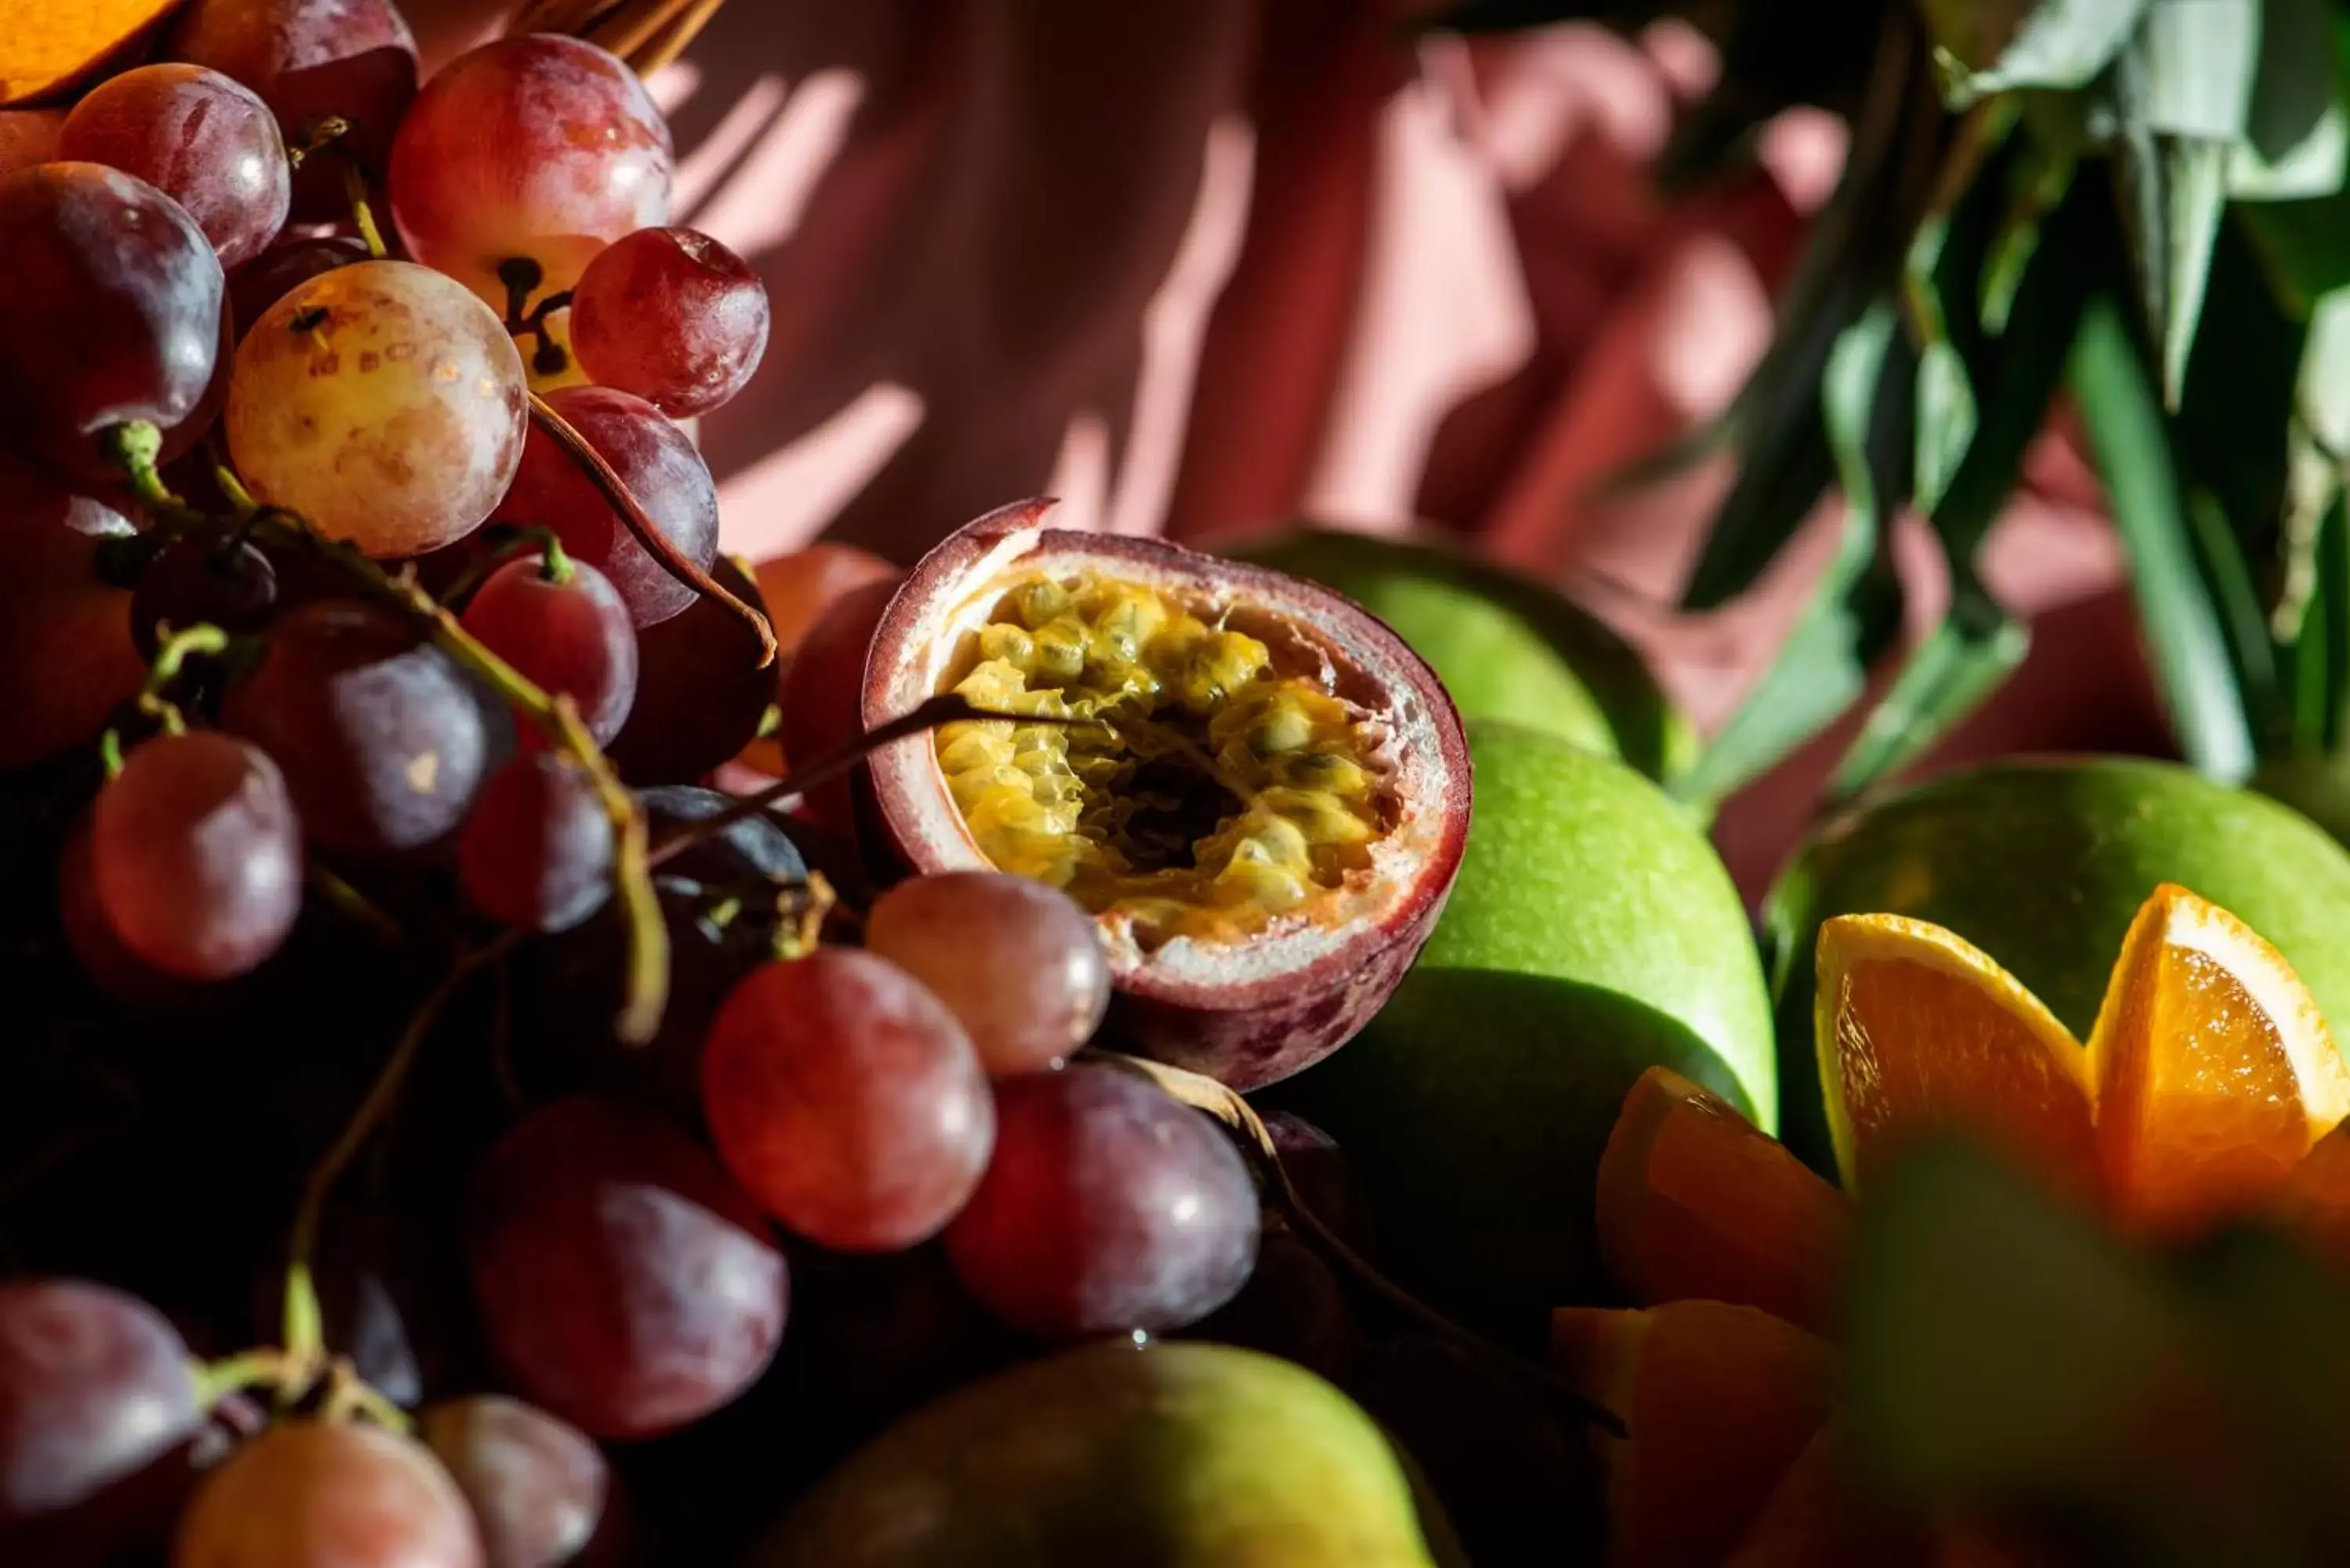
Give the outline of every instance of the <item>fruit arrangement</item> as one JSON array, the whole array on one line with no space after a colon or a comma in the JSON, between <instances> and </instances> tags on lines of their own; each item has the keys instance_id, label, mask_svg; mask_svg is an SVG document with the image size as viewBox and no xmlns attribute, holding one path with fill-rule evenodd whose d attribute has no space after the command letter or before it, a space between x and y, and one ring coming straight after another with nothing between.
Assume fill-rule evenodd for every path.
<instances>
[{"instance_id":1,"label":"fruit arrangement","mask_svg":"<svg viewBox=\"0 0 2350 1568\"><path fill-rule=\"evenodd\" d=\"M2350 1381L2316 1346L2350 1300L2350 1078L2327 1021L2350 1016L2350 853L2298 814L2162 763L2012 763L1871 799L1800 847L1753 926L1703 826L1738 736L1701 748L1627 645L1552 592L1434 544L1295 532L1216 555L1059 526L1049 500L1003 505L904 566L830 544L754 565L730 558L693 426L757 373L770 304L743 260L671 218L672 143L641 75L691 37L711 0L541 5L424 81L393 0L118 0L0 42L0 1564L35 1568L986 1568L1156 1562L1205 1568L2042 1563L2126 1561L2146 1541L2254 1542L2264 1563L2325 1562L2346 1532L2265 1479L2344 1480L2310 1413Z\"/></svg>"}]
</instances>

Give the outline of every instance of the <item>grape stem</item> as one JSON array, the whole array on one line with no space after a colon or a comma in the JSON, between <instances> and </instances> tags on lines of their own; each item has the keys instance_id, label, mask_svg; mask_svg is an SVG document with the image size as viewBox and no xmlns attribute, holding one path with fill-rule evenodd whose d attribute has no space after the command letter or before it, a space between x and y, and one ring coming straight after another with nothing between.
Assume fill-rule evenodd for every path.
<instances>
[{"instance_id":1,"label":"grape stem","mask_svg":"<svg viewBox=\"0 0 2350 1568\"><path fill-rule=\"evenodd\" d=\"M162 639L134 705L140 713L154 720L164 735L184 735L187 723L180 708L162 694L178 677L187 658L193 654L219 655L228 648L228 635L219 628L202 623L175 633L167 627L161 628ZM100 736L100 753L109 780L120 775L124 763L120 727L110 725Z\"/></svg>"},{"instance_id":2,"label":"grape stem","mask_svg":"<svg viewBox=\"0 0 2350 1568\"><path fill-rule=\"evenodd\" d=\"M1255 1110L1242 1096L1216 1079L1160 1062L1099 1048L1088 1048L1084 1055L1139 1075L1179 1100L1210 1115L1226 1128L1257 1168L1259 1179L1284 1219L1342 1271L1405 1319L1452 1343L1519 1380L1534 1384L1575 1410L1585 1421L1618 1438L1628 1435L1624 1419L1545 1366L1505 1349L1438 1312L1388 1279L1357 1253L1304 1202L1282 1163L1273 1137Z\"/></svg>"},{"instance_id":3,"label":"grape stem","mask_svg":"<svg viewBox=\"0 0 2350 1568\"><path fill-rule=\"evenodd\" d=\"M1041 724L1079 722L1048 716L1004 714L977 707L960 695L951 693L931 698L904 715L869 730L752 794L734 797L729 805L711 816L678 826L653 846L648 863L656 868L693 845L716 836L738 823L761 815L847 773L880 747L950 722L996 720Z\"/></svg>"},{"instance_id":4,"label":"grape stem","mask_svg":"<svg viewBox=\"0 0 2350 1568\"><path fill-rule=\"evenodd\" d=\"M456 616L417 584L411 568L389 575L349 544L323 537L296 514L270 506L254 506L241 485L228 491L241 513L234 526L290 548L299 548L339 566L364 595L418 622L434 646L483 680L542 731L556 749L582 767L611 824L615 836L614 892L629 934L629 971L625 1002L615 1032L625 1044L644 1045L654 1037L668 1002L670 945L648 861L650 830L643 809L596 743L568 696L550 696L464 629ZM161 436L153 425L140 421L116 429L113 453L141 502L183 528L219 530L223 523L188 506L165 486L154 464Z\"/></svg>"},{"instance_id":5,"label":"grape stem","mask_svg":"<svg viewBox=\"0 0 2350 1568\"><path fill-rule=\"evenodd\" d=\"M777 643L766 617L714 580L703 568L682 554L657 525L610 464L564 416L536 391L529 395L531 415L589 477L639 545L670 576L703 596L717 599L750 627L760 640L762 651L758 668L771 668L776 656Z\"/></svg>"},{"instance_id":6,"label":"grape stem","mask_svg":"<svg viewBox=\"0 0 2350 1568\"><path fill-rule=\"evenodd\" d=\"M308 159L323 151L338 159L342 181L356 226L371 259L385 260L390 254L372 211L364 171L343 142L356 127L347 116L328 114L315 118L306 125L300 140L286 149L289 167L298 171Z\"/></svg>"},{"instance_id":7,"label":"grape stem","mask_svg":"<svg viewBox=\"0 0 2350 1568\"><path fill-rule=\"evenodd\" d=\"M510 953L522 939L522 932L511 930L460 957L439 983L420 1002L365 1097L335 1142L309 1173L290 1238L282 1333L288 1356L315 1363L323 1354L323 1326L315 1289L312 1262L325 1207L336 1184L390 1110L414 1063L447 1006L477 971Z\"/></svg>"}]
</instances>

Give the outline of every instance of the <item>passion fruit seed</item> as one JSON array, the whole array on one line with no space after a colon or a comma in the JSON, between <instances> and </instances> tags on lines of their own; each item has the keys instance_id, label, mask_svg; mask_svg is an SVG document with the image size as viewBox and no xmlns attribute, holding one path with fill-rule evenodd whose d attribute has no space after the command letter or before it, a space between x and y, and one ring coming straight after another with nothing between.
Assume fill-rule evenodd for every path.
<instances>
[{"instance_id":1,"label":"passion fruit seed","mask_svg":"<svg viewBox=\"0 0 2350 1568\"><path fill-rule=\"evenodd\" d=\"M1326 665L1304 648L1280 650L1225 623L1228 612L1201 597L1179 598L1145 586L1077 575L1036 577L1005 589L951 667L943 688L995 711L1097 722L1075 725L981 721L942 726L936 742L941 771L978 846L997 867L1061 886L1091 912L1125 914L1146 951L1179 936L1243 937L1368 873L1370 846L1391 827L1399 808L1354 705L1334 692Z\"/></svg>"}]
</instances>

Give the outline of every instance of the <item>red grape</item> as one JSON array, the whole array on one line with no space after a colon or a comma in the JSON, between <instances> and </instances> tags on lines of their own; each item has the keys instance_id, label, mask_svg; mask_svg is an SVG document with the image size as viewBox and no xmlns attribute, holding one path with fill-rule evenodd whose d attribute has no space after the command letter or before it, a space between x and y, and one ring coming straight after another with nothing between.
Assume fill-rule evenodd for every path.
<instances>
[{"instance_id":1,"label":"red grape","mask_svg":"<svg viewBox=\"0 0 2350 1568\"><path fill-rule=\"evenodd\" d=\"M292 609L269 628L259 667L229 689L223 704L223 726L258 743L280 765L308 838L329 849L371 858L432 847L455 829L473 799L484 771L487 743L481 710L455 666L398 615L354 601L325 600Z\"/></svg>"},{"instance_id":2,"label":"red grape","mask_svg":"<svg viewBox=\"0 0 2350 1568\"><path fill-rule=\"evenodd\" d=\"M601 569L628 603L635 625L641 629L682 613L695 600L695 589L673 577L644 549L586 471L554 437L533 421L513 483L493 514L497 523L552 529L573 558ZM608 462L652 521L681 554L706 570L716 558L719 519L714 483L702 457L683 432L649 402L608 389L580 386L554 392L546 400Z\"/></svg>"},{"instance_id":3,"label":"red grape","mask_svg":"<svg viewBox=\"0 0 2350 1568\"><path fill-rule=\"evenodd\" d=\"M139 959L125 947L99 902L90 852L93 813L85 812L74 824L61 850L58 867L59 921L66 942L85 974L113 1001L140 1012L166 1012L191 1010L208 1000L212 987L169 976Z\"/></svg>"},{"instance_id":4,"label":"red grape","mask_svg":"<svg viewBox=\"0 0 2350 1568\"><path fill-rule=\"evenodd\" d=\"M151 658L159 643L159 628L167 626L177 631L205 623L238 634L256 632L269 620L276 604L276 574L267 556L249 544L185 535L164 545L140 573L130 597L130 633L142 654Z\"/></svg>"},{"instance_id":5,"label":"red grape","mask_svg":"<svg viewBox=\"0 0 2350 1568\"><path fill-rule=\"evenodd\" d=\"M1367 1199L1342 1148L1328 1133L1295 1112L1270 1110L1262 1117L1285 1175L1300 1203L1357 1253L1368 1258L1374 1251L1374 1229Z\"/></svg>"},{"instance_id":6,"label":"red grape","mask_svg":"<svg viewBox=\"0 0 2350 1568\"><path fill-rule=\"evenodd\" d=\"M661 1117L616 1104L581 1096L545 1106L507 1133L475 1172L468 1202L468 1250L485 1338L508 1383L518 1393L598 1438L642 1438L675 1429L733 1400L766 1369L783 1332L786 1307L786 1267L755 1206L693 1140Z\"/></svg>"},{"instance_id":7,"label":"red grape","mask_svg":"<svg viewBox=\"0 0 2350 1568\"><path fill-rule=\"evenodd\" d=\"M757 636L739 615L714 597L697 598L684 612L639 632L639 671L637 701L608 753L625 778L638 785L682 784L699 780L741 752L757 734L775 696L775 671L759 667L761 649ZM712 578L756 608L761 603L750 578L723 556L711 566Z\"/></svg>"},{"instance_id":8,"label":"red grape","mask_svg":"<svg viewBox=\"0 0 2350 1568\"><path fill-rule=\"evenodd\" d=\"M593 914L608 894L614 857L614 835L609 819L588 776L575 762L535 749L514 757L491 776L468 819L459 845L460 876L467 896L481 911L509 925L541 932L567 930Z\"/></svg>"},{"instance_id":9,"label":"red grape","mask_svg":"<svg viewBox=\"0 0 2350 1568\"><path fill-rule=\"evenodd\" d=\"M232 312L238 341L285 296L320 275L371 258L364 243L356 237L334 234L317 237L287 239L270 247L232 274L227 280Z\"/></svg>"},{"instance_id":10,"label":"red grape","mask_svg":"<svg viewBox=\"0 0 2350 1568\"><path fill-rule=\"evenodd\" d=\"M292 289L247 332L236 350L225 421L229 445L240 473L257 498L300 513L327 536L348 540L377 558L420 554L459 539L489 515L514 479L525 447L527 389L518 353L495 315L452 280L412 263L362 262L325 273Z\"/></svg>"},{"instance_id":11,"label":"red grape","mask_svg":"<svg viewBox=\"0 0 2350 1568\"><path fill-rule=\"evenodd\" d=\"M462 279L502 309L508 300L500 264L520 258L536 264L533 293L568 290L598 250L638 229L667 222L672 169L669 130L634 72L616 57L583 40L546 33L505 37L481 47L448 65L428 83L400 127L391 163L391 211L411 255Z\"/></svg>"},{"instance_id":12,"label":"red grape","mask_svg":"<svg viewBox=\"0 0 2350 1568\"><path fill-rule=\"evenodd\" d=\"M130 534L130 521L101 502L75 493L0 450L0 769L12 769L94 737L117 704L137 693L147 670L130 636L129 594L99 578L94 563L99 539Z\"/></svg>"},{"instance_id":13,"label":"red grape","mask_svg":"<svg viewBox=\"0 0 2350 1568\"><path fill-rule=\"evenodd\" d=\"M182 1522L172 1548L172 1568L486 1568L482 1544L462 1492L432 1454L420 1444L378 1428L296 1420L276 1425L238 1449L204 1481Z\"/></svg>"},{"instance_id":14,"label":"red grape","mask_svg":"<svg viewBox=\"0 0 2350 1568\"><path fill-rule=\"evenodd\" d=\"M14 435L35 456L76 476L104 482L116 478L101 443L107 431L132 421L175 428L197 413L213 379L224 332L223 274L213 246L185 211L154 187L118 171L86 162L51 162L0 178L0 254L7 257L7 286L0 291L0 431Z\"/></svg>"},{"instance_id":15,"label":"red grape","mask_svg":"<svg viewBox=\"0 0 2350 1568\"><path fill-rule=\"evenodd\" d=\"M848 1251L893 1251L934 1235L962 1207L986 1168L994 1131L992 1102L977 1054L955 1018L905 972L881 959L855 950L823 949L798 961L772 963L748 976L722 1006L703 1054L703 1111L723 1159L747 1189L788 1228L827 1247Z\"/></svg>"},{"instance_id":16,"label":"red grape","mask_svg":"<svg viewBox=\"0 0 2350 1568\"><path fill-rule=\"evenodd\" d=\"M996 1155L972 1200L947 1231L946 1247L964 1283L985 1306L1016 1327L1048 1337L1170 1330L1192 1324L1232 1299L1249 1278L1260 1237L1257 1195L1239 1154L1202 1115L1118 1067L1081 1062L1058 1071L1004 1080L996 1086L1000 1127Z\"/></svg>"},{"instance_id":17,"label":"red grape","mask_svg":"<svg viewBox=\"0 0 2350 1568\"><path fill-rule=\"evenodd\" d=\"M579 278L571 306L570 342L582 368L597 383L642 396L673 418L706 413L735 397L756 369L770 335L771 313L764 286L737 254L709 236L684 228L647 228L616 241L591 262Z\"/></svg>"},{"instance_id":18,"label":"red grape","mask_svg":"<svg viewBox=\"0 0 2350 1568\"><path fill-rule=\"evenodd\" d=\"M1108 960L1093 918L1066 895L1045 884L1001 873L967 871L912 878L889 890L873 905L865 937L868 949L905 969L942 1001L966 1028L989 1074L1001 1076L1055 1066L1088 1040L1107 1012L1110 992Z\"/></svg>"},{"instance_id":19,"label":"red grape","mask_svg":"<svg viewBox=\"0 0 2350 1568\"><path fill-rule=\"evenodd\" d=\"M380 175L387 166L394 131L416 91L417 66L414 42L393 0L194 0L182 14L162 51L169 57L209 67L250 87L273 110L286 141L296 143L314 119L331 114L346 118L355 129L341 143L369 172ZM296 215L316 221L330 220L348 211L337 158L327 154L307 161L294 181Z\"/></svg>"},{"instance_id":20,"label":"red grape","mask_svg":"<svg viewBox=\"0 0 2350 1568\"><path fill-rule=\"evenodd\" d=\"M1343 1285L1322 1256L1289 1230L1273 1221L1265 1229L1248 1282L1232 1300L1195 1325L1191 1337L1243 1346L1296 1362L1335 1382L1344 1380L1353 1358L1357 1334Z\"/></svg>"},{"instance_id":21,"label":"red grape","mask_svg":"<svg viewBox=\"0 0 2350 1568\"><path fill-rule=\"evenodd\" d=\"M157 737L138 746L97 798L90 846L91 865L100 909L129 953L160 971L189 980L218 981L248 971L278 950L299 913L302 884L301 833L280 770L259 750L226 734L197 732Z\"/></svg>"},{"instance_id":22,"label":"red grape","mask_svg":"<svg viewBox=\"0 0 2350 1568\"><path fill-rule=\"evenodd\" d=\"M189 1351L171 1324L144 1302L102 1285L67 1280L26 1280L0 1283L0 1526L16 1525L64 1511L131 1476L192 1435L202 1420Z\"/></svg>"},{"instance_id":23,"label":"red grape","mask_svg":"<svg viewBox=\"0 0 2350 1568\"><path fill-rule=\"evenodd\" d=\"M605 1511L609 1484L607 1464L593 1442L571 1426L517 1400L487 1394L452 1400L421 1411L419 1434L458 1483L480 1528L486 1568L560 1568L577 1560L594 1542Z\"/></svg>"},{"instance_id":24,"label":"red grape","mask_svg":"<svg viewBox=\"0 0 2350 1568\"><path fill-rule=\"evenodd\" d=\"M572 697L588 729L600 746L614 739L628 718L638 687L639 646L627 606L604 573L583 563L567 563L567 575L559 580L548 577L542 555L509 560L484 580L465 608L463 628L542 690Z\"/></svg>"},{"instance_id":25,"label":"red grape","mask_svg":"<svg viewBox=\"0 0 2350 1568\"><path fill-rule=\"evenodd\" d=\"M67 115L64 109L0 109L0 176L57 159L57 141Z\"/></svg>"},{"instance_id":26,"label":"red grape","mask_svg":"<svg viewBox=\"0 0 2350 1568\"><path fill-rule=\"evenodd\" d=\"M102 82L75 106L60 135L57 157L108 165L148 182L184 207L213 245L223 267L233 267L262 253L284 228L290 206L290 168L275 118L252 89L219 72L191 64L157 64L133 69Z\"/></svg>"}]
</instances>

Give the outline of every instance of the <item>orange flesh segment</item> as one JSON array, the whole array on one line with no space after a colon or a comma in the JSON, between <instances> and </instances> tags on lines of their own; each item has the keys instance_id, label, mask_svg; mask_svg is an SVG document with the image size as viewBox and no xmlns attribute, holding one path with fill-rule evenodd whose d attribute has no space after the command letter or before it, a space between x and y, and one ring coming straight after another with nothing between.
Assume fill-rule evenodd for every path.
<instances>
[{"instance_id":1,"label":"orange flesh segment","mask_svg":"<svg viewBox=\"0 0 2350 1568\"><path fill-rule=\"evenodd\" d=\"M1926 1530L1887 1516L1856 1493L1851 1482L1851 1439L1838 1421L1824 1424L1788 1469L1753 1523L1725 1563L1724 1568L1951 1568L1939 1562Z\"/></svg>"},{"instance_id":2,"label":"orange flesh segment","mask_svg":"<svg viewBox=\"0 0 2350 1568\"><path fill-rule=\"evenodd\" d=\"M1603 1439L1609 1498L1609 1563L1616 1568L1715 1568L1746 1532L1831 1408L1832 1351L1826 1341L1753 1308L1712 1302L1683 1301L1648 1310L1563 1309L1554 1314L1554 1352L1564 1376L1625 1418L1627 1437Z\"/></svg>"},{"instance_id":3,"label":"orange flesh segment","mask_svg":"<svg viewBox=\"0 0 2350 1568\"><path fill-rule=\"evenodd\" d=\"M1670 1070L1655 1066L1644 1073L1626 1099L1603 1156L1597 1179L1596 1227L1602 1255L1617 1284L1643 1305L1691 1298L1753 1306L1817 1333L1830 1330L1841 1258L1850 1223L1850 1201L1720 1098Z\"/></svg>"},{"instance_id":4,"label":"orange flesh segment","mask_svg":"<svg viewBox=\"0 0 2350 1568\"><path fill-rule=\"evenodd\" d=\"M2040 1002L1987 957L1941 928L1890 916L1840 917L1824 926L1820 945L1819 1047L1831 1128L1846 1189L1856 1194L1902 1143L1920 1134L1958 1130L2001 1148L2067 1191L2094 1196L2099 1182L2086 1055Z\"/></svg>"},{"instance_id":5,"label":"orange flesh segment","mask_svg":"<svg viewBox=\"0 0 2350 1568\"><path fill-rule=\"evenodd\" d=\"M2267 1210L2309 1249L2337 1269L2350 1274L2350 1125L2344 1125L2319 1139L2269 1200Z\"/></svg>"},{"instance_id":6,"label":"orange flesh segment","mask_svg":"<svg viewBox=\"0 0 2350 1568\"><path fill-rule=\"evenodd\" d=\"M33 100L73 84L122 49L174 6L176 0L26 0L8 6L6 22L0 26L0 109Z\"/></svg>"},{"instance_id":7,"label":"orange flesh segment","mask_svg":"<svg viewBox=\"0 0 2350 1568\"><path fill-rule=\"evenodd\" d=\"M2312 1147L2350 1108L2350 1081L2313 1000L2275 950L2235 919L2180 888L2164 887L2144 905L2126 940L2095 1035L2100 1154L2116 1213L2133 1230L2166 1237L2189 1234L2256 1202L2282 1185Z\"/></svg>"}]
</instances>

